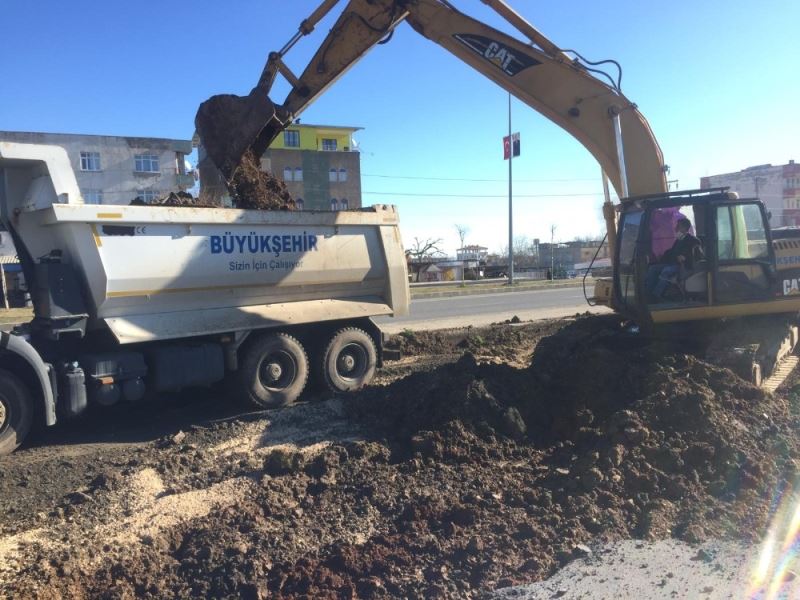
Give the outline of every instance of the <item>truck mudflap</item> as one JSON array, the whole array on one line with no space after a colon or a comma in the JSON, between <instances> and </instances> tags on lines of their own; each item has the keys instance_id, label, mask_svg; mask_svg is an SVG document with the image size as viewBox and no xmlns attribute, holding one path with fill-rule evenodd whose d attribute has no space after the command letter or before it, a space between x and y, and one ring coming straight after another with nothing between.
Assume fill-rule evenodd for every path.
<instances>
[{"instance_id":1,"label":"truck mudflap","mask_svg":"<svg viewBox=\"0 0 800 600\"><path fill-rule=\"evenodd\" d=\"M22 337L4 332L0 332L0 350L5 350L22 358L29 364L36 376L39 383L43 405L45 421L46 425L50 426L56 424L56 403L50 376L50 369L33 346Z\"/></svg>"}]
</instances>

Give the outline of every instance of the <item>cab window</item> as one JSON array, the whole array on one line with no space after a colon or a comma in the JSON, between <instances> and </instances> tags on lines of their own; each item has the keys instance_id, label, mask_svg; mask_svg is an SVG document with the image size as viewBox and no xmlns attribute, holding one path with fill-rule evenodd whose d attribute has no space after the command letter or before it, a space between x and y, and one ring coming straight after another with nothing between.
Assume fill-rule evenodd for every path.
<instances>
[{"instance_id":1,"label":"cab window","mask_svg":"<svg viewBox=\"0 0 800 600\"><path fill-rule=\"evenodd\" d=\"M632 263L635 253L636 246L642 219L643 211L632 211L625 214L623 220L619 243L620 245L620 263L627 265Z\"/></svg>"},{"instance_id":2,"label":"cab window","mask_svg":"<svg viewBox=\"0 0 800 600\"><path fill-rule=\"evenodd\" d=\"M768 258L769 252L762 214L757 204L739 204L733 205L718 206L716 215L717 235L717 251L719 260L756 260Z\"/></svg>"}]
</instances>

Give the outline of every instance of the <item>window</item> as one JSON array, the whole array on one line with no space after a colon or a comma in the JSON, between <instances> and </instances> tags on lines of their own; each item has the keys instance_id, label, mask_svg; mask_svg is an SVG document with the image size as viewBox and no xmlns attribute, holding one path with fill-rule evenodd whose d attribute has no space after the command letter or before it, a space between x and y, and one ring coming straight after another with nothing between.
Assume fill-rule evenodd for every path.
<instances>
[{"instance_id":1,"label":"window","mask_svg":"<svg viewBox=\"0 0 800 600\"><path fill-rule=\"evenodd\" d=\"M135 157L135 172L144 173L156 173L160 172L158 156L153 154L137 154Z\"/></svg>"},{"instance_id":2,"label":"window","mask_svg":"<svg viewBox=\"0 0 800 600\"><path fill-rule=\"evenodd\" d=\"M347 180L347 170L343 168L340 168L338 172L338 181L342 182L346 182Z\"/></svg>"},{"instance_id":3,"label":"window","mask_svg":"<svg viewBox=\"0 0 800 600\"><path fill-rule=\"evenodd\" d=\"M322 141L322 151L337 151L337 139L323 138Z\"/></svg>"},{"instance_id":4,"label":"window","mask_svg":"<svg viewBox=\"0 0 800 600\"><path fill-rule=\"evenodd\" d=\"M101 171L100 160L100 156L99 152L80 152L80 165L81 171Z\"/></svg>"},{"instance_id":5,"label":"window","mask_svg":"<svg viewBox=\"0 0 800 600\"><path fill-rule=\"evenodd\" d=\"M619 243L620 243L620 263L627 266L632 265L635 255L636 243L638 239L643 212L641 211L632 211L624 214Z\"/></svg>"},{"instance_id":6,"label":"window","mask_svg":"<svg viewBox=\"0 0 800 600\"><path fill-rule=\"evenodd\" d=\"M329 181L331 182L335 182L339 179L338 178L337 170L333 168L329 170Z\"/></svg>"},{"instance_id":7,"label":"window","mask_svg":"<svg viewBox=\"0 0 800 600\"><path fill-rule=\"evenodd\" d=\"M295 201L296 206L297 210L301 210L300 211L304 210L304 200L301 198L297 198Z\"/></svg>"},{"instance_id":8,"label":"window","mask_svg":"<svg viewBox=\"0 0 800 600\"><path fill-rule=\"evenodd\" d=\"M336 198L332 198L330 202L332 212L333 211L337 211L339 207L338 203Z\"/></svg>"},{"instance_id":9,"label":"window","mask_svg":"<svg viewBox=\"0 0 800 600\"><path fill-rule=\"evenodd\" d=\"M89 204L102 204L103 200L103 195L102 190L92 189L82 190L82 193L84 203Z\"/></svg>"},{"instance_id":10,"label":"window","mask_svg":"<svg viewBox=\"0 0 800 600\"><path fill-rule=\"evenodd\" d=\"M740 204L739 205L721 206L717 208L718 260L739 260L762 259L767 257L769 253L763 219L758 204Z\"/></svg>"},{"instance_id":11,"label":"window","mask_svg":"<svg viewBox=\"0 0 800 600\"><path fill-rule=\"evenodd\" d=\"M731 223L731 214L728 207L719 207L717 210L717 242L718 246L717 251L719 260L729 260L733 258L733 235Z\"/></svg>"},{"instance_id":12,"label":"window","mask_svg":"<svg viewBox=\"0 0 800 600\"><path fill-rule=\"evenodd\" d=\"M151 203L158 199L161 196L157 190L149 189L139 189L136 193L137 197L146 203Z\"/></svg>"},{"instance_id":13,"label":"window","mask_svg":"<svg viewBox=\"0 0 800 600\"><path fill-rule=\"evenodd\" d=\"M293 181L302 181L303 179L302 168L297 168L285 167L283 170L283 177L284 181L288 182Z\"/></svg>"},{"instance_id":14,"label":"window","mask_svg":"<svg viewBox=\"0 0 800 600\"><path fill-rule=\"evenodd\" d=\"M349 203L347 199L342 199L339 206L340 208L340 210L347 210L349 207Z\"/></svg>"},{"instance_id":15,"label":"window","mask_svg":"<svg viewBox=\"0 0 800 600\"><path fill-rule=\"evenodd\" d=\"M300 147L300 136L298 130L284 130L284 147Z\"/></svg>"}]
</instances>

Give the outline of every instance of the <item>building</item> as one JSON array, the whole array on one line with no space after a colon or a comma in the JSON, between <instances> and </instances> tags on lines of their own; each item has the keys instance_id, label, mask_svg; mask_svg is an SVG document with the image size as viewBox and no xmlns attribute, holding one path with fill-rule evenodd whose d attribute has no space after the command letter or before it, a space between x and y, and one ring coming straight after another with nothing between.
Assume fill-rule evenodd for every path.
<instances>
[{"instance_id":1,"label":"building","mask_svg":"<svg viewBox=\"0 0 800 600\"><path fill-rule=\"evenodd\" d=\"M262 156L262 167L285 182L291 195L301 209L328 210L343 210L362 207L361 186L360 155L353 145L352 135L361 128L317 125L295 124L283 131Z\"/></svg>"},{"instance_id":2,"label":"building","mask_svg":"<svg viewBox=\"0 0 800 600\"><path fill-rule=\"evenodd\" d=\"M0 131L0 141L57 145L65 148L73 167L84 202L95 204L128 204L137 196L148 202L172 191L187 190L195 185L195 177L186 167L186 156L192 152L192 141L154 138L73 134L21 132Z\"/></svg>"},{"instance_id":3,"label":"building","mask_svg":"<svg viewBox=\"0 0 800 600\"><path fill-rule=\"evenodd\" d=\"M609 258L607 242L596 241L574 241L562 243L538 243L538 267L543 268L549 268L553 266L558 270L573 270L582 263L590 263L597 253L596 261Z\"/></svg>"},{"instance_id":4,"label":"building","mask_svg":"<svg viewBox=\"0 0 800 600\"><path fill-rule=\"evenodd\" d=\"M742 198L759 198L771 214L770 223L772 227L800 225L800 166L791 159L788 164L776 166L769 164L750 167L738 172L702 177L700 184L701 189L728 187Z\"/></svg>"},{"instance_id":5,"label":"building","mask_svg":"<svg viewBox=\"0 0 800 600\"><path fill-rule=\"evenodd\" d=\"M479 245L465 245L465 246L456 250L456 259L462 261L473 261L478 262L485 261L488 255L488 247L484 247Z\"/></svg>"},{"instance_id":6,"label":"building","mask_svg":"<svg viewBox=\"0 0 800 600\"><path fill-rule=\"evenodd\" d=\"M289 192L300 210L345 210L362 207L360 156L351 135L362 128L337 126L313 125L295 123L283 131L273 142L261 157L261 168L285 182ZM198 149L198 166L201 188L200 195L212 202L220 201L224 204L229 203L228 191L222 175L207 156L197 134L193 140Z\"/></svg>"}]
</instances>

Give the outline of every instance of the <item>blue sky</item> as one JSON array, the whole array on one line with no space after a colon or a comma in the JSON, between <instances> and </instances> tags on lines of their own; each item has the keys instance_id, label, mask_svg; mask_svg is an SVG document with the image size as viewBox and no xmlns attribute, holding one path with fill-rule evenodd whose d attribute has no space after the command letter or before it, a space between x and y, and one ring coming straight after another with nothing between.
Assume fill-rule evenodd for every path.
<instances>
[{"instance_id":1,"label":"blue sky","mask_svg":"<svg viewBox=\"0 0 800 600\"><path fill-rule=\"evenodd\" d=\"M213 93L247 93L257 78L268 52L281 47L318 3L314 0L232 0L226 3L203 0L192 2L29 1L4 3L3 34L0 38L0 129L190 138L197 105ZM677 0L669 3L620 0L612 5L587 0L559 3L510 0L515 8L558 46L576 49L590 59L614 58L624 65L622 88L648 118L680 188L698 188L700 176L739 170L751 165L800 159L800 34L800 4L795 0ZM455 222L469 226L467 241L498 250L507 243L507 163L502 160L501 139L507 128L507 93L403 24L389 44L377 47L302 115L303 122L363 126L356 137L361 149L364 203L394 203L399 206L406 245L416 238L444 238L443 247L451 252L457 245ZM558 241L602 231L600 169L590 155L570 136L521 103L513 101L514 130L521 132L522 156L514 162L515 233L548 240L554 224ZM332 23L332 15L286 57L290 66L300 72ZM456 0L458 8L506 31L513 31L479 0ZM273 100L282 100L287 88L278 85Z\"/></svg>"}]
</instances>

